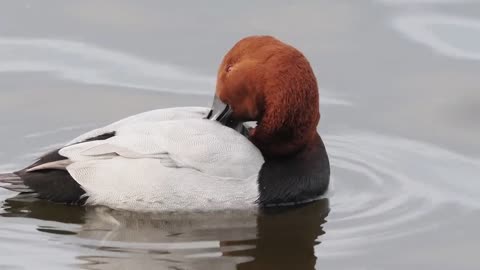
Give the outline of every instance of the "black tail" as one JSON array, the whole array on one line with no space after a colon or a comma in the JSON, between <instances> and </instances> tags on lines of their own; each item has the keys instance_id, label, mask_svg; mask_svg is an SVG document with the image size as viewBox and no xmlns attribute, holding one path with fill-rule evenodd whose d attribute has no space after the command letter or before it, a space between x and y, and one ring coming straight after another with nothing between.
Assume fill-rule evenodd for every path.
<instances>
[{"instance_id":1,"label":"black tail","mask_svg":"<svg viewBox=\"0 0 480 270\"><path fill-rule=\"evenodd\" d=\"M75 204L83 205L89 197L85 196L85 192L78 182L77 183L67 171L48 167L40 169L28 170L52 162L62 161L68 158L59 154L59 148L42 156L33 164L23 169L13 173L0 174L0 188L4 188L13 191L23 193L32 193L38 198L60 203ZM105 140L116 135L114 131L97 136L88 139L82 142L100 140Z\"/></svg>"},{"instance_id":2,"label":"black tail","mask_svg":"<svg viewBox=\"0 0 480 270\"><path fill-rule=\"evenodd\" d=\"M0 187L3 188L13 191L22 193L25 192L33 192L30 188L25 185L23 180L17 175L12 173L6 173L4 174L0 173Z\"/></svg>"}]
</instances>

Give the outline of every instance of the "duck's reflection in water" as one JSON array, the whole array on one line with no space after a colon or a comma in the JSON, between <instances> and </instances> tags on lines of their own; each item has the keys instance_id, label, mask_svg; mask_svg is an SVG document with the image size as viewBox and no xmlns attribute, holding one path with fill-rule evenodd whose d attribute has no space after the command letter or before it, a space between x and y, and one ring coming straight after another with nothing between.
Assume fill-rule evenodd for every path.
<instances>
[{"instance_id":1,"label":"duck's reflection in water","mask_svg":"<svg viewBox=\"0 0 480 270\"><path fill-rule=\"evenodd\" d=\"M40 225L45 221L56 221L58 225L50 226L38 225L38 231L57 234L64 243L75 246L79 254L77 258L82 262L79 267L89 269L315 269L316 259L313 246L319 244L318 237L324 233L322 226L329 211L328 199L324 199L304 206L285 208L275 208L259 211L234 211L194 213L139 213L120 211L103 208L85 208L57 205L46 202L17 197L7 201L3 206L4 211L1 215L5 217L25 217L37 219ZM77 229L65 228L65 224L79 224Z\"/></svg>"},{"instance_id":2,"label":"duck's reflection in water","mask_svg":"<svg viewBox=\"0 0 480 270\"><path fill-rule=\"evenodd\" d=\"M247 241L255 247L251 249L228 252L223 252L224 256L247 256L253 259L248 262L238 264L237 269L315 269L316 259L314 252L314 246L319 244L318 237L324 233L322 226L325 222L329 209L328 199L324 199L308 205L287 209L272 209L258 215L257 220L257 238ZM222 242L223 246L237 245L243 241Z\"/></svg>"}]
</instances>

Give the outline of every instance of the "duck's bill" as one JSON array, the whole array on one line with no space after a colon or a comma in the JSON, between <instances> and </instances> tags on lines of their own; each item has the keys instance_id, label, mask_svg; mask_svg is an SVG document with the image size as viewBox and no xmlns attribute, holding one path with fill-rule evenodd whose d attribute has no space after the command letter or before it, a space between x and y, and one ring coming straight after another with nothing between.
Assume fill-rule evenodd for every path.
<instances>
[{"instance_id":1,"label":"duck's bill","mask_svg":"<svg viewBox=\"0 0 480 270\"><path fill-rule=\"evenodd\" d=\"M208 115L207 114L207 119L217 121L225 125L228 121L230 118L233 111L232 111L231 107L223 102L216 96L215 95L212 105L211 109Z\"/></svg>"},{"instance_id":2,"label":"duck's bill","mask_svg":"<svg viewBox=\"0 0 480 270\"><path fill-rule=\"evenodd\" d=\"M212 120L217 121L223 125L230 127L239 131L243 128L242 122L233 120L232 115L233 111L231 107L223 102L216 96L215 95L211 109L209 113L206 118Z\"/></svg>"}]
</instances>

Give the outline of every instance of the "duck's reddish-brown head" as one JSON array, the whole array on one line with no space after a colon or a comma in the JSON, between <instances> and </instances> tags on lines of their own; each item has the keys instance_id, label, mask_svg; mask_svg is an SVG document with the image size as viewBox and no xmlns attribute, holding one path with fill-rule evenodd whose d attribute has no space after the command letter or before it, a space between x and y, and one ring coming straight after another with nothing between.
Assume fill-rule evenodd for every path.
<instances>
[{"instance_id":1,"label":"duck's reddish-brown head","mask_svg":"<svg viewBox=\"0 0 480 270\"><path fill-rule=\"evenodd\" d=\"M320 117L317 81L309 63L302 53L296 49L270 36L252 36L240 40L225 56L219 68L218 73L216 91L216 99L217 105L223 103L229 106L229 118L238 121L257 121L257 126L250 134L250 139L262 152L265 156L276 157L290 155L301 150L318 137L316 129Z\"/></svg>"}]
</instances>

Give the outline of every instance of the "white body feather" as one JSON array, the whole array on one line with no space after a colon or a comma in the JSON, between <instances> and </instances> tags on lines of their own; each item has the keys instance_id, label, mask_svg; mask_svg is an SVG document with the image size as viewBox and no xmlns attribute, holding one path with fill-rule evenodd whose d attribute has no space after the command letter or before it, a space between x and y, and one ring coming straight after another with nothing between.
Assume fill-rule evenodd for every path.
<instances>
[{"instance_id":1,"label":"white body feather","mask_svg":"<svg viewBox=\"0 0 480 270\"><path fill-rule=\"evenodd\" d=\"M254 207L258 194L257 176L264 161L259 150L247 139L237 132L214 121L202 119L208 112L208 108L186 107L155 110L132 116L102 128L91 131L75 139L58 152L69 159L71 163L66 168L71 175L85 190L88 197L87 204L104 205L114 208L136 210L154 210L163 211L235 209ZM105 140L79 143L89 138L104 134L115 130L115 136Z\"/></svg>"}]
</instances>

